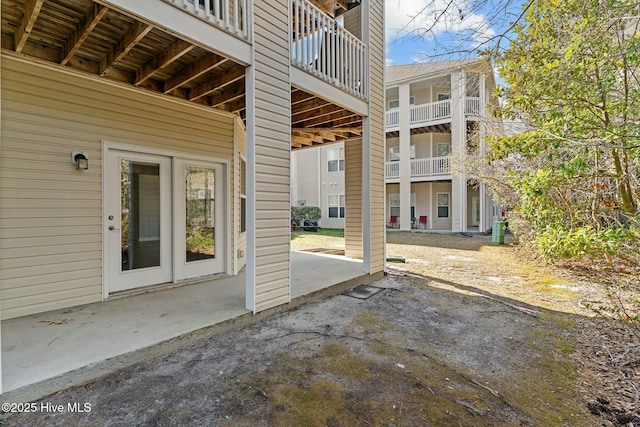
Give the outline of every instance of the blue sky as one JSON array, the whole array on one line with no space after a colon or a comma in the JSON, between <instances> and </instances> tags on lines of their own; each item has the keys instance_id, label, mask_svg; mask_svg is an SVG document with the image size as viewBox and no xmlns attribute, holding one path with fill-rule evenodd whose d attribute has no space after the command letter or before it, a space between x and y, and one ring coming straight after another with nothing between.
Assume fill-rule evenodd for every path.
<instances>
[{"instance_id":1,"label":"blue sky","mask_svg":"<svg viewBox=\"0 0 640 427\"><path fill-rule=\"evenodd\" d=\"M474 57L473 49L486 43L509 27L512 19L520 13L521 2L512 0L385 0L385 17L387 48L386 56L388 65L397 65L428 61ZM424 28L430 29L427 36L419 37L414 34ZM440 18L437 24L433 25L436 17ZM417 20L410 18L417 16Z\"/></svg>"}]
</instances>

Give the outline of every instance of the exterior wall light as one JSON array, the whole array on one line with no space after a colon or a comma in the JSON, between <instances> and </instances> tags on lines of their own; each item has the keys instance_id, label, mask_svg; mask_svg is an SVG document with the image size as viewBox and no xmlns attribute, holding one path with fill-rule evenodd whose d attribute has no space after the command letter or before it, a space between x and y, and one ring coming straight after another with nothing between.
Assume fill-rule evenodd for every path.
<instances>
[{"instance_id":1,"label":"exterior wall light","mask_svg":"<svg viewBox=\"0 0 640 427\"><path fill-rule=\"evenodd\" d=\"M87 154L83 152L72 152L71 156L72 162L75 165L76 169L87 170L89 166L89 158Z\"/></svg>"}]
</instances>

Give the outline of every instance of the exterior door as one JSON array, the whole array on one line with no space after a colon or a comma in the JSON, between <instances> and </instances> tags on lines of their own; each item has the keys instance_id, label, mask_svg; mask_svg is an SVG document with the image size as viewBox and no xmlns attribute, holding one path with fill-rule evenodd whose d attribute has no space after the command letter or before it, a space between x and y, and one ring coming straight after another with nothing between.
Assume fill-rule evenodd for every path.
<instances>
[{"instance_id":1,"label":"exterior door","mask_svg":"<svg viewBox=\"0 0 640 427\"><path fill-rule=\"evenodd\" d=\"M221 164L182 159L174 159L174 213L175 223L174 227L175 257L174 261L176 281L217 274L225 271L225 206L224 165Z\"/></svg>"},{"instance_id":2,"label":"exterior door","mask_svg":"<svg viewBox=\"0 0 640 427\"><path fill-rule=\"evenodd\" d=\"M480 208L479 197L472 197L472 226L479 226L480 222Z\"/></svg>"},{"instance_id":3,"label":"exterior door","mask_svg":"<svg viewBox=\"0 0 640 427\"><path fill-rule=\"evenodd\" d=\"M105 195L104 206L105 266L106 292L111 293L149 285L172 282L173 278L172 259L171 158L167 157L108 149L105 161Z\"/></svg>"}]
</instances>

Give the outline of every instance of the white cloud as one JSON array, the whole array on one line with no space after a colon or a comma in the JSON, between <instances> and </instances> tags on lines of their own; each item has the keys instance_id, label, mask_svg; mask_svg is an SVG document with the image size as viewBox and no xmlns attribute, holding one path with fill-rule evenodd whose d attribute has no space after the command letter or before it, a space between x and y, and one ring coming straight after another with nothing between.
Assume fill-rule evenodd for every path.
<instances>
[{"instance_id":1,"label":"white cloud","mask_svg":"<svg viewBox=\"0 0 640 427\"><path fill-rule=\"evenodd\" d=\"M472 0L460 0L452 2L448 0L385 0L385 22L387 43L392 43L401 37L422 34L427 41L431 41L435 38L438 43L448 43L453 44L462 40L474 47L495 36L495 31L491 28L491 24L485 15L472 12ZM440 41L437 37L447 34L445 40Z\"/></svg>"}]
</instances>

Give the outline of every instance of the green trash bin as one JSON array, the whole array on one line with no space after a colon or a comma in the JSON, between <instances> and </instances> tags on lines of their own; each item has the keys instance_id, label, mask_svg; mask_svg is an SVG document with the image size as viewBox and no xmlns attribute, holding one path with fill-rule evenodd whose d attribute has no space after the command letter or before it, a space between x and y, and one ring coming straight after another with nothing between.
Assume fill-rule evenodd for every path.
<instances>
[{"instance_id":1,"label":"green trash bin","mask_svg":"<svg viewBox=\"0 0 640 427\"><path fill-rule=\"evenodd\" d=\"M506 221L494 221L493 223L492 234L492 243L495 244L504 244L505 222Z\"/></svg>"}]
</instances>

